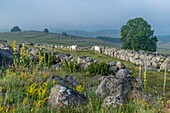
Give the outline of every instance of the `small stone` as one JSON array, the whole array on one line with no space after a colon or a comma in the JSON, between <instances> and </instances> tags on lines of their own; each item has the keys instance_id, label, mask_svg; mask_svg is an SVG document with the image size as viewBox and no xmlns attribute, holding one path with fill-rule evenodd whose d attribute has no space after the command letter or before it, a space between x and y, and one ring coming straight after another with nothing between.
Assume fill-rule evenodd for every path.
<instances>
[{"instance_id":1,"label":"small stone","mask_svg":"<svg viewBox=\"0 0 170 113\"><path fill-rule=\"evenodd\" d=\"M119 62L117 62L116 65L119 69L121 69L125 68L125 65L123 63Z\"/></svg>"}]
</instances>

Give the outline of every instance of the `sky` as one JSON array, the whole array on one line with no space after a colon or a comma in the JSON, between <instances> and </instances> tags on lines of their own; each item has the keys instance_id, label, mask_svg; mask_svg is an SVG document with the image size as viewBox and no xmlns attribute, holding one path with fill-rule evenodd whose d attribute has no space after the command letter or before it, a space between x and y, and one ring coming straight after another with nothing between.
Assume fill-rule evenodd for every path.
<instances>
[{"instance_id":1,"label":"sky","mask_svg":"<svg viewBox=\"0 0 170 113\"><path fill-rule=\"evenodd\" d=\"M0 0L0 31L6 31L10 30L14 26L19 26L23 30L43 30L44 28L53 29L77 30L85 30L90 31L104 29L116 29L120 30L121 27L129 20L137 17L141 17L145 19L152 27L156 34L166 35L170 34L170 9L169 4L170 6L170 0Z\"/></svg>"}]
</instances>

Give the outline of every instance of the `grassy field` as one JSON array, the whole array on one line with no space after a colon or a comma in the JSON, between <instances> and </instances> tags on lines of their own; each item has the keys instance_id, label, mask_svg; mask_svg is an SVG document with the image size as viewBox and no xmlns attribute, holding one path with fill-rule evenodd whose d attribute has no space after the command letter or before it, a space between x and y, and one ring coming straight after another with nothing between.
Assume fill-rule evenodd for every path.
<instances>
[{"instance_id":1,"label":"grassy field","mask_svg":"<svg viewBox=\"0 0 170 113\"><path fill-rule=\"evenodd\" d=\"M71 52L67 50L59 49L56 50L59 52L64 52L69 53L76 57L83 56L88 56L95 59L99 59L99 60L104 62L119 61L123 62L126 66L127 67L132 71L132 75L135 77L139 77L139 66L133 64L129 62L125 61L115 58L111 57L107 55L94 53L93 51L85 51ZM163 83L164 76L164 72L157 72L153 71L149 71L147 72L148 82L149 88L159 92L160 95L162 93ZM170 99L170 73L166 74L168 75L167 88L167 95Z\"/></svg>"},{"instance_id":2,"label":"grassy field","mask_svg":"<svg viewBox=\"0 0 170 113\"><path fill-rule=\"evenodd\" d=\"M54 33L50 33L46 34L43 32L37 32L33 31L31 32L26 32L10 33L0 33L0 40L7 40L9 42L13 42L11 41L15 40L19 43L31 42L37 44L46 44L63 45L70 45L77 44L79 46L91 46L96 45L111 46L115 45L115 44L107 42L93 38L81 37L77 36L73 36L67 35L69 36L64 36L60 34Z\"/></svg>"},{"instance_id":3,"label":"grassy field","mask_svg":"<svg viewBox=\"0 0 170 113\"><path fill-rule=\"evenodd\" d=\"M128 100L128 104L124 105L121 105L116 108L101 108L102 98L95 95L95 89L91 86L97 86L100 82L94 77L90 77L87 73L83 71L77 72L68 72L61 69L58 70L44 67L44 69L37 68L37 65L32 65L28 67L21 66L14 68L7 68L4 74L4 70L1 70L1 74L7 76L1 76L0 80L0 84L1 92L6 92L6 96L0 95L0 112L33 113L81 113L123 113L152 113L156 113L164 111L164 98L159 98L162 99L160 104L157 99L157 96L162 95L163 77L164 73L162 72L147 71L147 83L148 93L154 96L152 101L144 100ZM82 106L56 109L52 109L47 103L50 90L56 83L54 82L46 84L47 79L52 75L56 75L62 77L66 75L69 75L76 79L79 83L83 85L84 89L81 93L83 93L89 100L87 104ZM138 77L138 66L128 62L119 60L109 56L102 54L98 54L91 51L83 51L71 52L67 50L63 49L56 49L55 52L69 53L76 58L80 56L88 56L95 59L105 62L114 61L120 61L127 65L125 66L131 70L132 76ZM167 73L166 99L170 99L170 73ZM41 91L44 91L43 96L38 93L40 89L44 89Z\"/></svg>"},{"instance_id":4,"label":"grassy field","mask_svg":"<svg viewBox=\"0 0 170 113\"><path fill-rule=\"evenodd\" d=\"M159 48L157 49L159 54L164 54L170 56L170 48Z\"/></svg>"},{"instance_id":5,"label":"grassy field","mask_svg":"<svg viewBox=\"0 0 170 113\"><path fill-rule=\"evenodd\" d=\"M91 87L99 85L99 81L94 77L88 76L90 75L83 71L75 72L68 72L62 69L57 69L48 68L43 65L44 67L40 68L38 65L42 63L40 61L37 65L33 64L28 67L24 66L12 67L5 69L1 68L0 86L0 90L2 93L0 96L0 112L19 113L81 113L139 113L157 113L164 112L165 108L166 100L170 100L170 72L167 73L166 89L166 93L165 98L162 94L164 77L164 72L148 71L146 72L147 78L147 92L145 92L147 96L151 95L152 96L151 100L128 100L128 104L122 106L122 104L116 108L101 108L102 98L95 96L95 89ZM52 109L47 103L50 90L56 83L52 82L47 85L46 82L51 75L56 75L62 77L69 75L76 79L79 83L83 85L84 89L81 93L85 95L89 100L87 104L82 106L56 109ZM42 32L23 32L19 33L1 33L0 38L3 40L8 40L10 44L14 40L20 43L28 41L35 43L44 44L44 43L49 44L61 44L65 45L74 44L79 44L80 46L84 46L98 44L106 44L106 42L90 38L77 37L67 38L60 39L61 35L59 34L55 34L51 33L46 35ZM71 52L65 49L55 49L56 52L66 53L70 53L72 55L76 58L80 56L88 56L94 59L104 62L116 61L120 61L124 63L126 67L130 69L132 76L139 77L139 66L133 64L129 62L123 61L104 54L99 54L92 51L81 51ZM43 95L39 96L39 89L44 88L43 91L44 91ZM3 97L3 93L7 94ZM98 78L102 76L99 74ZM159 51L164 51L160 49Z\"/></svg>"}]
</instances>

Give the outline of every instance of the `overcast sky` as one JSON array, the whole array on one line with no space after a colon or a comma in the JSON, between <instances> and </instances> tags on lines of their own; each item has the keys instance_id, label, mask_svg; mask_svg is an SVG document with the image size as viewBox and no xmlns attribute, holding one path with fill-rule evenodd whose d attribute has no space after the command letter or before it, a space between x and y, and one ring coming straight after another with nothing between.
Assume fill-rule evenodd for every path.
<instances>
[{"instance_id":1,"label":"overcast sky","mask_svg":"<svg viewBox=\"0 0 170 113\"><path fill-rule=\"evenodd\" d=\"M46 27L50 29L68 29L66 30L75 29L88 30L109 29L120 29L122 25L123 25L130 19L137 17L142 17L149 22L154 30L155 30L156 34L170 34L170 0L0 0L0 30L10 30L13 26L18 25L21 29L28 30L26 29L42 30Z\"/></svg>"}]
</instances>

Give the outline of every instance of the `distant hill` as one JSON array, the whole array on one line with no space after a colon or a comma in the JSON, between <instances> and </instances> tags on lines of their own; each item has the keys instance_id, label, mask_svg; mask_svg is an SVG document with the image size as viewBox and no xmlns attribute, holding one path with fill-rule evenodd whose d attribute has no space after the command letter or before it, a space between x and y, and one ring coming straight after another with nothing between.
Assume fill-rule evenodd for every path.
<instances>
[{"instance_id":1,"label":"distant hill","mask_svg":"<svg viewBox=\"0 0 170 113\"><path fill-rule=\"evenodd\" d=\"M67 45L65 46L70 45L77 44L79 46L89 46L98 45L107 46L111 46L116 45L112 42L110 42L94 38L86 37L71 35L60 33L50 33L46 34L45 32L39 31L30 30L30 31L17 32L17 33L6 32L0 33L0 40L5 40L11 43L15 40L19 43L23 43L30 42L37 44L51 44L58 45L58 44Z\"/></svg>"},{"instance_id":2,"label":"distant hill","mask_svg":"<svg viewBox=\"0 0 170 113\"><path fill-rule=\"evenodd\" d=\"M158 46L159 48L163 48L170 49L170 35L164 35L160 36L156 36L158 37Z\"/></svg>"},{"instance_id":3,"label":"distant hill","mask_svg":"<svg viewBox=\"0 0 170 113\"><path fill-rule=\"evenodd\" d=\"M170 35L163 35L161 36L157 36L159 42L161 43L165 43L170 42Z\"/></svg>"},{"instance_id":4,"label":"distant hill","mask_svg":"<svg viewBox=\"0 0 170 113\"><path fill-rule=\"evenodd\" d=\"M120 36L120 31L118 30L103 29L103 30L90 31L80 30L68 30L70 31L64 30L57 31L55 32L61 33L62 32L66 32L67 34L79 36L91 37L96 38L98 36L102 36L114 38L119 38Z\"/></svg>"}]
</instances>

